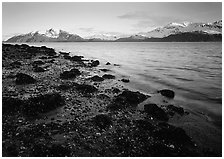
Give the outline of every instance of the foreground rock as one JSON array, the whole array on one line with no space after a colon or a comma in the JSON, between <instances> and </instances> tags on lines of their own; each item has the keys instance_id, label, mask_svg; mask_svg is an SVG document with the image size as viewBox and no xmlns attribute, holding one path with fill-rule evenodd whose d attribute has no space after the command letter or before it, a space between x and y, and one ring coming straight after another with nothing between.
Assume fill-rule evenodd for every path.
<instances>
[{"instance_id":1,"label":"foreground rock","mask_svg":"<svg viewBox=\"0 0 224 159\"><path fill-rule=\"evenodd\" d=\"M168 121L169 118L168 117L164 110L160 108L155 104L148 104L144 105L144 111L149 115L154 118L159 119L157 120Z\"/></svg>"},{"instance_id":2,"label":"foreground rock","mask_svg":"<svg viewBox=\"0 0 224 159\"><path fill-rule=\"evenodd\" d=\"M93 119L93 120L97 126L101 129L105 129L110 127L113 123L112 124L112 120L108 115L104 114L98 114L100 115L96 115Z\"/></svg>"},{"instance_id":3,"label":"foreground rock","mask_svg":"<svg viewBox=\"0 0 224 159\"><path fill-rule=\"evenodd\" d=\"M16 84L20 85L25 84L32 84L36 82L36 80L32 77L29 75L22 73L18 73L16 76L16 82L15 80Z\"/></svg>"},{"instance_id":4,"label":"foreground rock","mask_svg":"<svg viewBox=\"0 0 224 159\"><path fill-rule=\"evenodd\" d=\"M90 78L92 81L99 82L101 82L105 79L101 77L100 77L97 75L94 76Z\"/></svg>"},{"instance_id":5,"label":"foreground rock","mask_svg":"<svg viewBox=\"0 0 224 159\"><path fill-rule=\"evenodd\" d=\"M127 83L131 81L128 79L121 79L122 82Z\"/></svg>"},{"instance_id":6,"label":"foreground rock","mask_svg":"<svg viewBox=\"0 0 224 159\"><path fill-rule=\"evenodd\" d=\"M82 74L81 73L78 69L72 68L74 69L72 69L69 71L64 71L64 72L60 74L60 78L63 79L69 79L74 78Z\"/></svg>"},{"instance_id":7,"label":"foreground rock","mask_svg":"<svg viewBox=\"0 0 224 159\"><path fill-rule=\"evenodd\" d=\"M140 103L144 101L147 97L147 96L139 92L134 92L126 90L124 91L120 94L115 97L113 101L109 106L108 104L108 109L113 110L125 109L126 108L131 106L135 106Z\"/></svg>"},{"instance_id":8,"label":"foreground rock","mask_svg":"<svg viewBox=\"0 0 224 159\"><path fill-rule=\"evenodd\" d=\"M77 86L76 84L76 89L80 92L84 94L87 94L96 92L98 89L91 85L83 84L78 84Z\"/></svg>"},{"instance_id":9,"label":"foreground rock","mask_svg":"<svg viewBox=\"0 0 224 159\"><path fill-rule=\"evenodd\" d=\"M104 74L102 77L105 79L115 79L115 76L110 74Z\"/></svg>"}]
</instances>

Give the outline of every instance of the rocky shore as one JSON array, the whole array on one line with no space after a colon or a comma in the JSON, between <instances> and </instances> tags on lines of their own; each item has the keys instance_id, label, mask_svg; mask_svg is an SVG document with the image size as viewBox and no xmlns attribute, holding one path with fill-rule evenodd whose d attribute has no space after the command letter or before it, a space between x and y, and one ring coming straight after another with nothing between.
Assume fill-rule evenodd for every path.
<instances>
[{"instance_id":1,"label":"rocky shore","mask_svg":"<svg viewBox=\"0 0 224 159\"><path fill-rule=\"evenodd\" d=\"M193 134L198 131L192 130L190 133L180 126L183 121L189 119L199 120L194 115L194 113L172 103L172 101L175 96L175 92L167 89L159 90L153 95L148 95L137 91L129 90L123 86L123 83L132 82L128 79L120 79L107 68L99 69L100 61L96 60L90 60L78 55L72 57L69 53L63 52L55 52L55 50L44 46L40 47L29 46L25 44L20 45L2 44L2 51L2 151L4 157L10 156L11 157L21 156L26 157L62 157L66 156L91 157L91 156L98 157L103 156L112 157L139 156L137 157L156 156L221 156L221 152L216 150L212 147L207 147L194 136L201 136ZM108 62L104 65L114 65ZM211 128L207 126L202 128Z\"/></svg>"}]
</instances>

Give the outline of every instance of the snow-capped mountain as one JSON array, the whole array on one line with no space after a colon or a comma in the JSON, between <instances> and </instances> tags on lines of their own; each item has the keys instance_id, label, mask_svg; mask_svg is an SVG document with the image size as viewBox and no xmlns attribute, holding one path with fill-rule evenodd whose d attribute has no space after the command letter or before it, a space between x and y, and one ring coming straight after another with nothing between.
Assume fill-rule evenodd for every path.
<instances>
[{"instance_id":1,"label":"snow-capped mountain","mask_svg":"<svg viewBox=\"0 0 224 159\"><path fill-rule=\"evenodd\" d=\"M7 42L61 42L65 41L67 42L71 42L86 41L83 38L78 35L74 34L71 34L65 31L61 30L59 30L57 31L51 28L51 29L45 31L37 31L31 32L27 34L23 34L21 35L15 36L7 40Z\"/></svg>"},{"instance_id":2,"label":"snow-capped mountain","mask_svg":"<svg viewBox=\"0 0 224 159\"><path fill-rule=\"evenodd\" d=\"M148 38L161 38L166 37L173 34L189 32L202 32L210 34L222 34L222 20L211 23L193 23L189 22L177 23L170 23L167 25L163 27L160 27L148 32L142 32L137 35L139 35L144 36Z\"/></svg>"},{"instance_id":3,"label":"snow-capped mountain","mask_svg":"<svg viewBox=\"0 0 224 159\"><path fill-rule=\"evenodd\" d=\"M117 40L119 37L120 39L120 37L116 35L106 34L94 34L96 35L86 37L86 39L93 39L97 40L97 39L101 40L112 41Z\"/></svg>"}]
</instances>

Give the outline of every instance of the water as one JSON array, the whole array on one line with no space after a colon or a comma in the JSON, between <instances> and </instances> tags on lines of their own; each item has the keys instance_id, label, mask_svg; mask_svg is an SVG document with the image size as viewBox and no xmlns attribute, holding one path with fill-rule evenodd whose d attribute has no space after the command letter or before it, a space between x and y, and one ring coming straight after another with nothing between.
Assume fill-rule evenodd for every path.
<instances>
[{"instance_id":1,"label":"water","mask_svg":"<svg viewBox=\"0 0 224 159\"><path fill-rule=\"evenodd\" d=\"M99 59L103 68L109 67L117 74L121 75L130 79L129 87L147 93L152 93L159 89L169 88L176 92L175 100L183 107L206 113L215 120L221 122L222 108L221 109L222 95L222 43L206 43L154 43L116 42L82 42L80 43L36 43L32 45L39 45L37 46L45 45L56 49L57 51L62 50L70 52L76 55L83 55L88 58L93 59ZM114 63L122 65L118 67L107 66L103 65L108 61L113 64Z\"/></svg>"}]
</instances>

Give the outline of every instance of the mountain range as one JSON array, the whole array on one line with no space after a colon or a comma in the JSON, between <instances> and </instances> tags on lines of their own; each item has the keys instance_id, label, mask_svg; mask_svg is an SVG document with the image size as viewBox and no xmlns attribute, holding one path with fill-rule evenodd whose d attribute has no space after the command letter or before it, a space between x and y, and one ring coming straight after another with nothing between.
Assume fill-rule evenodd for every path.
<instances>
[{"instance_id":1,"label":"mountain range","mask_svg":"<svg viewBox=\"0 0 224 159\"><path fill-rule=\"evenodd\" d=\"M90 36L84 38L76 34L72 34L66 31L60 30L55 30L52 28L43 32L39 31L36 31L11 37L6 42L45 42L101 42L106 41L129 42L139 42L143 41L148 42L165 42L174 41L172 42L178 41L182 42L193 41L193 42L198 41L222 41L222 20L211 23L194 23L190 22L176 23L170 23L162 27L159 27L151 31L147 32L141 32L134 35L118 35L102 34Z\"/></svg>"}]
</instances>

